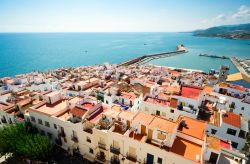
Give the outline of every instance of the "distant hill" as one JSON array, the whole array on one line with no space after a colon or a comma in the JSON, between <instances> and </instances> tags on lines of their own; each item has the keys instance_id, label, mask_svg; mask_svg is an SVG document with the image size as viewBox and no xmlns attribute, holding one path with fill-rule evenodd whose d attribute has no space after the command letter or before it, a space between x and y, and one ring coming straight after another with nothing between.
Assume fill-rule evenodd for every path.
<instances>
[{"instance_id":1,"label":"distant hill","mask_svg":"<svg viewBox=\"0 0 250 164\"><path fill-rule=\"evenodd\" d=\"M193 35L196 36L213 37L218 37L230 39L239 39L250 40L250 23L246 24L230 25L229 25L213 27L203 30L197 30L193 32Z\"/></svg>"}]
</instances>

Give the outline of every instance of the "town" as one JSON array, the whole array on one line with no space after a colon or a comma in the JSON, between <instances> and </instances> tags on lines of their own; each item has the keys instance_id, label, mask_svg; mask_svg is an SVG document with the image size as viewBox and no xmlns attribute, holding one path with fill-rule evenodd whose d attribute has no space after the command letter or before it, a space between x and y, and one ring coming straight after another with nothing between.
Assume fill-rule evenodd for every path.
<instances>
[{"instance_id":1,"label":"town","mask_svg":"<svg viewBox=\"0 0 250 164\"><path fill-rule=\"evenodd\" d=\"M156 163L160 164L167 163L215 163L246 163L247 159L245 152L249 152L249 146L246 141L249 136L250 104L250 98L249 89L238 85L231 84L226 82L228 71L228 67L222 65L218 75L212 73L208 74L197 70L173 68L151 65L139 65L119 66L106 63L102 65L86 66L71 68L62 68L45 72L33 72L12 77L5 77L0 79L0 125L29 122L38 129L39 133L46 136L55 144L71 154L78 154L90 161L100 163Z\"/></svg>"}]
</instances>

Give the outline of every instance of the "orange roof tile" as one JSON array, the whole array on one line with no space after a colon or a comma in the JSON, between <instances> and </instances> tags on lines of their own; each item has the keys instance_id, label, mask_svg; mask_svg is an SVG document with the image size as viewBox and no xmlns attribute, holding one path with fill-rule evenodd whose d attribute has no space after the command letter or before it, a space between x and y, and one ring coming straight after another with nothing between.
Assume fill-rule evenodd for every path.
<instances>
[{"instance_id":1,"label":"orange roof tile","mask_svg":"<svg viewBox=\"0 0 250 164\"><path fill-rule=\"evenodd\" d=\"M149 114L141 113L143 112L138 112L138 113L133 120L133 122L139 122L143 125L144 125L148 126L154 118L155 116Z\"/></svg>"},{"instance_id":2,"label":"orange roof tile","mask_svg":"<svg viewBox=\"0 0 250 164\"><path fill-rule=\"evenodd\" d=\"M226 113L222 115L222 121L226 123L235 127L240 128L241 126L241 119L240 115L235 114L231 112L226 112Z\"/></svg>"},{"instance_id":3,"label":"orange roof tile","mask_svg":"<svg viewBox=\"0 0 250 164\"><path fill-rule=\"evenodd\" d=\"M208 144L207 147L215 150L220 151L221 147L220 139L217 138L213 136L208 135L206 138L206 143Z\"/></svg>"},{"instance_id":4,"label":"orange roof tile","mask_svg":"<svg viewBox=\"0 0 250 164\"><path fill-rule=\"evenodd\" d=\"M178 124L164 119L159 117L155 117L151 123L150 123L149 127L151 128L155 128L165 132L172 133L173 133L175 128L177 128L177 126Z\"/></svg>"},{"instance_id":5,"label":"orange roof tile","mask_svg":"<svg viewBox=\"0 0 250 164\"><path fill-rule=\"evenodd\" d=\"M183 120L185 120L185 122L187 126L188 127L184 127L181 129L177 129L181 132L190 136L203 140L204 138L204 131L205 133L206 124L205 122L194 119L188 117L184 117Z\"/></svg>"},{"instance_id":6,"label":"orange roof tile","mask_svg":"<svg viewBox=\"0 0 250 164\"><path fill-rule=\"evenodd\" d=\"M196 162L200 162L201 158L202 146L199 145L187 140L177 137L176 138L171 149L169 150L172 152L182 156L188 159Z\"/></svg>"},{"instance_id":7,"label":"orange roof tile","mask_svg":"<svg viewBox=\"0 0 250 164\"><path fill-rule=\"evenodd\" d=\"M200 94L202 91L202 89L201 89L190 87L183 86L181 90L181 95L184 97L193 99L197 100L198 99Z\"/></svg>"},{"instance_id":8,"label":"orange roof tile","mask_svg":"<svg viewBox=\"0 0 250 164\"><path fill-rule=\"evenodd\" d=\"M136 113L127 111L123 111L121 112L120 112L118 116L125 119L126 120L131 120L135 117Z\"/></svg>"},{"instance_id":9,"label":"orange roof tile","mask_svg":"<svg viewBox=\"0 0 250 164\"><path fill-rule=\"evenodd\" d=\"M88 111L86 110L78 107L74 107L74 108L70 110L70 114L71 113L76 116L81 117Z\"/></svg>"}]
</instances>

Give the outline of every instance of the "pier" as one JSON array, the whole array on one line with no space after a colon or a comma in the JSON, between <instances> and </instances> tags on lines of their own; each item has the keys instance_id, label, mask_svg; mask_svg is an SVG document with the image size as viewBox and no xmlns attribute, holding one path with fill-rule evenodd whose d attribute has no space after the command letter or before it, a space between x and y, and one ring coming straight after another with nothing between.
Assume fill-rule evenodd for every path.
<instances>
[{"instance_id":1,"label":"pier","mask_svg":"<svg viewBox=\"0 0 250 164\"><path fill-rule=\"evenodd\" d=\"M188 52L184 46L182 45L178 45L176 49L176 51L166 52L153 54L145 55L129 60L118 65L118 67L123 66L127 66L135 64L141 65L139 64L144 64L152 60L162 58L174 56L180 54L186 53Z\"/></svg>"},{"instance_id":2,"label":"pier","mask_svg":"<svg viewBox=\"0 0 250 164\"><path fill-rule=\"evenodd\" d=\"M231 59L229 57L223 56L212 55L204 54L199 54L199 56L206 57L214 58L225 59Z\"/></svg>"}]
</instances>

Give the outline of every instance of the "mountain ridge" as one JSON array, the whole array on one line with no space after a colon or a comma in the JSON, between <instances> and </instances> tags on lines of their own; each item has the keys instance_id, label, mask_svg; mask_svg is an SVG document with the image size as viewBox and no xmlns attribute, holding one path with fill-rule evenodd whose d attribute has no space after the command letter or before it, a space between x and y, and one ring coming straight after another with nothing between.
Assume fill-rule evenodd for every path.
<instances>
[{"instance_id":1,"label":"mountain ridge","mask_svg":"<svg viewBox=\"0 0 250 164\"><path fill-rule=\"evenodd\" d=\"M193 31L193 35L195 36L212 37L217 37L231 39L237 39L246 40L250 40L250 23L246 23L248 24L242 24L230 25L226 25L211 27L204 30L197 30Z\"/></svg>"}]
</instances>

